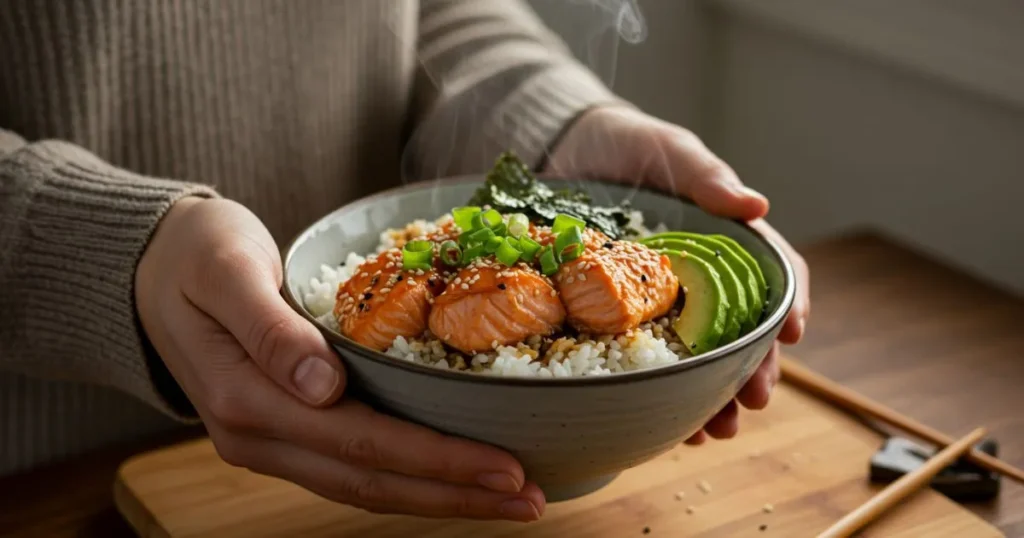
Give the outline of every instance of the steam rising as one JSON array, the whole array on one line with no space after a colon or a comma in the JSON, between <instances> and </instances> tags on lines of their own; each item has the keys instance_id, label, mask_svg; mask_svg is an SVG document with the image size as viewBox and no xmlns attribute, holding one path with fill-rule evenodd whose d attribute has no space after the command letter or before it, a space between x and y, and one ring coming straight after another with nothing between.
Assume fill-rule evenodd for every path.
<instances>
[{"instance_id":1,"label":"steam rising","mask_svg":"<svg viewBox=\"0 0 1024 538\"><path fill-rule=\"evenodd\" d=\"M621 38L631 44L638 44L644 41L647 35L647 27L636 0L567 0L572 4L581 4L593 6L613 16L614 26Z\"/></svg>"},{"instance_id":2,"label":"steam rising","mask_svg":"<svg viewBox=\"0 0 1024 538\"><path fill-rule=\"evenodd\" d=\"M620 41L636 45L647 39L647 26L636 0L531 0L522 3L511 0L471 0L463 2L422 2L418 28L420 39L416 45L421 77L417 84L426 84L435 89L433 102L416 102L417 110L431 113L425 122L422 116L402 155L402 182L439 178L488 170L501 151L515 148L517 141L525 147L537 146L535 132L539 118L527 118L521 106L507 106L508 89L526 83L532 100L559 99L550 79L539 85L533 75L541 71L551 54L563 54L565 48L608 87L613 87ZM552 43L546 29L539 28L542 20L564 43ZM540 16L538 20L524 6L530 4ZM394 28L396 35L409 35L402 29ZM515 66L501 68L510 58ZM534 153L548 149L532 147Z\"/></svg>"}]
</instances>

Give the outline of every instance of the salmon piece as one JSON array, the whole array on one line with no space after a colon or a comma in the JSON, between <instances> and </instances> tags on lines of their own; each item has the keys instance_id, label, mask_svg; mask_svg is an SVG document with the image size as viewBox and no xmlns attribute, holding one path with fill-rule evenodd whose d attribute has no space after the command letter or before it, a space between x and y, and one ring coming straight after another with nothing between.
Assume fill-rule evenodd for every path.
<instances>
[{"instance_id":1,"label":"salmon piece","mask_svg":"<svg viewBox=\"0 0 1024 538\"><path fill-rule=\"evenodd\" d=\"M338 320L342 334L363 345L379 351L387 350L398 335L408 338L421 336L427 328L427 321L431 303L444 290L444 280L437 270L423 271L402 271L401 253L400 249L391 249L363 263L355 274L339 288L336 298L334 314Z\"/></svg>"},{"instance_id":2,"label":"salmon piece","mask_svg":"<svg viewBox=\"0 0 1024 538\"><path fill-rule=\"evenodd\" d=\"M429 316L429 329L448 346L469 354L523 341L532 335L548 335L560 328L565 318L565 310L549 280L522 262L511 268L490 260L477 260L459 272L442 294L437 297Z\"/></svg>"},{"instance_id":3,"label":"salmon piece","mask_svg":"<svg viewBox=\"0 0 1024 538\"><path fill-rule=\"evenodd\" d=\"M630 241L593 241L585 237L585 251L579 258L562 265L554 276L555 285L566 309L568 322L579 331L600 334L619 334L635 328L642 323L666 314L677 300L679 289L678 281L671 269L671 264L668 258L645 246Z\"/></svg>"}]
</instances>

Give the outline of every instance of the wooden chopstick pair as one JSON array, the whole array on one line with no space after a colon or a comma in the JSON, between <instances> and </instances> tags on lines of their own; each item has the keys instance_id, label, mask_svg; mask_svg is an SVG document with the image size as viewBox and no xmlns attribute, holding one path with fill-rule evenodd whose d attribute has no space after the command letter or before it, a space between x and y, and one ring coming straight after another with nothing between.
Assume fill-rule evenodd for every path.
<instances>
[{"instance_id":1,"label":"wooden chopstick pair","mask_svg":"<svg viewBox=\"0 0 1024 538\"><path fill-rule=\"evenodd\" d=\"M927 484L933 477L958 458L962 456L984 468L1003 474L1024 484L1024 472L998 459L972 448L985 434L985 428L979 428L959 440L954 439L851 390L817 373L790 359L782 357L781 362L782 378L788 382L820 397L837 406L859 414L866 415L904 430L932 443L946 448L933 456L922 466L889 485L867 502L843 518L818 536L830 538L850 535L877 518L899 501Z\"/></svg>"}]
</instances>

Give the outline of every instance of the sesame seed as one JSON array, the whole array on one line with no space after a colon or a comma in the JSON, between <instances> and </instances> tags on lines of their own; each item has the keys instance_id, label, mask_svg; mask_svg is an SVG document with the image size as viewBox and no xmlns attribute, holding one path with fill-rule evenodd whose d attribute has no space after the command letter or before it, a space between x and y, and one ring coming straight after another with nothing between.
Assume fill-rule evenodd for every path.
<instances>
[{"instance_id":1,"label":"sesame seed","mask_svg":"<svg viewBox=\"0 0 1024 538\"><path fill-rule=\"evenodd\" d=\"M552 297L556 297L557 295L557 294L556 290L552 289L550 293L551 298Z\"/></svg>"},{"instance_id":2,"label":"sesame seed","mask_svg":"<svg viewBox=\"0 0 1024 538\"><path fill-rule=\"evenodd\" d=\"M702 480L698 482L698 487L703 493L707 494L711 492L712 490L711 486L707 481L703 480Z\"/></svg>"},{"instance_id":3,"label":"sesame seed","mask_svg":"<svg viewBox=\"0 0 1024 538\"><path fill-rule=\"evenodd\" d=\"M461 282L461 278L459 277L460 278L456 278L454 281L455 284L460 284Z\"/></svg>"},{"instance_id":4,"label":"sesame seed","mask_svg":"<svg viewBox=\"0 0 1024 538\"><path fill-rule=\"evenodd\" d=\"M500 283L496 286L501 290L505 290L507 287L504 283Z\"/></svg>"},{"instance_id":5,"label":"sesame seed","mask_svg":"<svg viewBox=\"0 0 1024 538\"><path fill-rule=\"evenodd\" d=\"M391 290L391 288L387 287L385 287L380 290L380 293L385 294L389 293Z\"/></svg>"},{"instance_id":6,"label":"sesame seed","mask_svg":"<svg viewBox=\"0 0 1024 538\"><path fill-rule=\"evenodd\" d=\"M676 493L675 494L675 499L678 501L683 499L685 495L684 492L680 491Z\"/></svg>"},{"instance_id":7,"label":"sesame seed","mask_svg":"<svg viewBox=\"0 0 1024 538\"><path fill-rule=\"evenodd\" d=\"M492 340L491 344L491 348L494 349L498 347L498 343L497 340Z\"/></svg>"},{"instance_id":8,"label":"sesame seed","mask_svg":"<svg viewBox=\"0 0 1024 538\"><path fill-rule=\"evenodd\" d=\"M566 284L571 284L573 283L575 279L571 276L566 279Z\"/></svg>"},{"instance_id":9,"label":"sesame seed","mask_svg":"<svg viewBox=\"0 0 1024 538\"><path fill-rule=\"evenodd\" d=\"M773 504L767 503L763 506L762 510L766 513L772 513L774 510Z\"/></svg>"},{"instance_id":10,"label":"sesame seed","mask_svg":"<svg viewBox=\"0 0 1024 538\"><path fill-rule=\"evenodd\" d=\"M464 283L462 284L461 285L461 289L466 290L470 289L469 288L468 284Z\"/></svg>"},{"instance_id":11,"label":"sesame seed","mask_svg":"<svg viewBox=\"0 0 1024 538\"><path fill-rule=\"evenodd\" d=\"M586 281L587 278L585 274L579 274L577 278L581 281Z\"/></svg>"},{"instance_id":12,"label":"sesame seed","mask_svg":"<svg viewBox=\"0 0 1024 538\"><path fill-rule=\"evenodd\" d=\"M695 511L695 507L691 505L686 507L686 513L689 514L693 514Z\"/></svg>"},{"instance_id":13,"label":"sesame seed","mask_svg":"<svg viewBox=\"0 0 1024 538\"><path fill-rule=\"evenodd\" d=\"M451 338L451 334L449 333L445 334L445 335L443 339L446 340L450 340Z\"/></svg>"}]
</instances>

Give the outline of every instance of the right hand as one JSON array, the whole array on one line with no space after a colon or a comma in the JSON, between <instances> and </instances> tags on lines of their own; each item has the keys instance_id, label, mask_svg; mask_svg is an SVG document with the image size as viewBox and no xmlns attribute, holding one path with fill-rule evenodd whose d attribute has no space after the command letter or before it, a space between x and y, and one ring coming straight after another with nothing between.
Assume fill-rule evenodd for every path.
<instances>
[{"instance_id":1,"label":"right hand","mask_svg":"<svg viewBox=\"0 0 1024 538\"><path fill-rule=\"evenodd\" d=\"M341 398L345 383L345 369L315 327L290 308L279 293L282 279L281 259L272 237L256 216L239 204L230 201L187 198L176 203L162 219L137 268L135 282L136 305L147 336L200 415L220 456L230 464L291 481L326 498L374 512L477 519L536 520L546 507L543 494L535 484L525 482L522 467L510 454L491 446L449 436L378 413L360 403Z\"/></svg>"}]
</instances>

